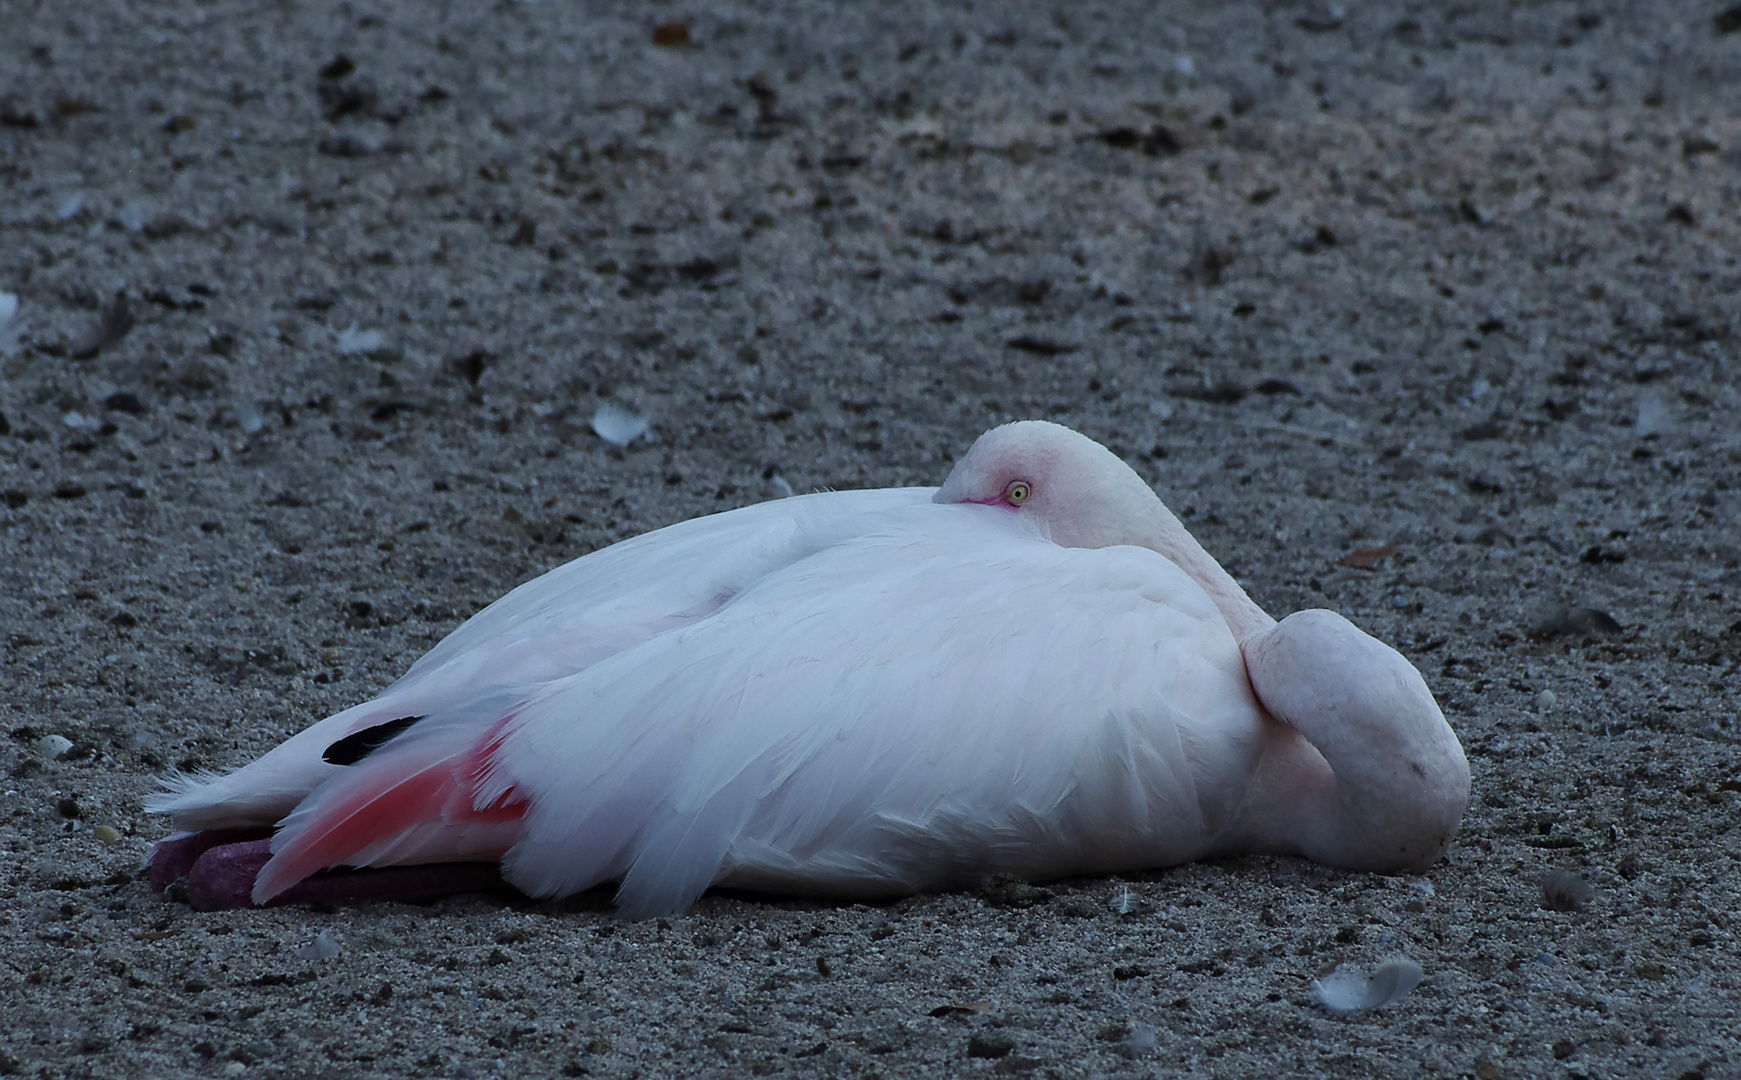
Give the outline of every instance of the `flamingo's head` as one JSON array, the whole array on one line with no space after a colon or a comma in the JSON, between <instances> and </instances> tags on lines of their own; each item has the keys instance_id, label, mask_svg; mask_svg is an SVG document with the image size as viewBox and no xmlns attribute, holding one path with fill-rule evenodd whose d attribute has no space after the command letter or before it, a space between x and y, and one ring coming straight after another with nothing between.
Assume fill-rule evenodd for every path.
<instances>
[{"instance_id":1,"label":"flamingo's head","mask_svg":"<svg viewBox=\"0 0 1741 1080\"><path fill-rule=\"evenodd\" d=\"M939 503L974 503L997 506L1033 519L1061 546L1095 548L1123 544L1152 545L1159 501L1146 482L1113 453L1086 436L1059 425L1043 421L1019 421L1000 426L982 435L956 465L933 499Z\"/></svg>"}]
</instances>

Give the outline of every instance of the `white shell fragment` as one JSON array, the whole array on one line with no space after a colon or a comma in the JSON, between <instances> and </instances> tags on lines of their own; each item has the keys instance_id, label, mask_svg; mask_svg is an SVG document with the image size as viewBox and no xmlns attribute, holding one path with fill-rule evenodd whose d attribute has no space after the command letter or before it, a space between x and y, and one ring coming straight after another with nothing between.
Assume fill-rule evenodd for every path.
<instances>
[{"instance_id":1,"label":"white shell fragment","mask_svg":"<svg viewBox=\"0 0 1741 1080\"><path fill-rule=\"evenodd\" d=\"M60 734L50 734L41 737L35 741L34 747L38 754L45 758L53 760L58 758L72 748L73 742Z\"/></svg>"},{"instance_id":2,"label":"white shell fragment","mask_svg":"<svg viewBox=\"0 0 1741 1080\"><path fill-rule=\"evenodd\" d=\"M334 936L332 930L328 928L323 930L311 941L295 949L295 956L299 959L307 961L323 961L335 958L341 954L341 947Z\"/></svg>"},{"instance_id":3,"label":"white shell fragment","mask_svg":"<svg viewBox=\"0 0 1741 1080\"><path fill-rule=\"evenodd\" d=\"M16 350L28 321L17 317L19 298L13 294L0 292L0 356L9 355Z\"/></svg>"},{"instance_id":4,"label":"white shell fragment","mask_svg":"<svg viewBox=\"0 0 1741 1080\"><path fill-rule=\"evenodd\" d=\"M1404 956L1395 956L1382 961L1370 976L1357 969L1336 967L1313 982L1313 990L1321 1004L1331 1012L1342 1014L1382 1008L1395 1003L1409 994L1421 981L1424 972L1417 962Z\"/></svg>"},{"instance_id":5,"label":"white shell fragment","mask_svg":"<svg viewBox=\"0 0 1741 1080\"><path fill-rule=\"evenodd\" d=\"M599 405L591 420L591 427L598 436L607 442L619 447L626 447L636 439L645 436L650 426L649 418L609 403Z\"/></svg>"},{"instance_id":6,"label":"white shell fragment","mask_svg":"<svg viewBox=\"0 0 1741 1080\"><path fill-rule=\"evenodd\" d=\"M1674 420L1669 408L1659 396L1653 393L1644 393L1636 401L1636 411L1635 430L1637 437L1642 438L1667 434L1674 426Z\"/></svg>"},{"instance_id":7,"label":"white shell fragment","mask_svg":"<svg viewBox=\"0 0 1741 1080\"><path fill-rule=\"evenodd\" d=\"M379 330L361 330L354 322L350 327L337 334L336 348L340 355L368 355L383 351L385 347L385 335Z\"/></svg>"},{"instance_id":8,"label":"white shell fragment","mask_svg":"<svg viewBox=\"0 0 1741 1080\"><path fill-rule=\"evenodd\" d=\"M1557 695L1550 689L1543 689L1534 697L1534 704L1537 712L1546 712L1552 709L1557 702Z\"/></svg>"}]
</instances>

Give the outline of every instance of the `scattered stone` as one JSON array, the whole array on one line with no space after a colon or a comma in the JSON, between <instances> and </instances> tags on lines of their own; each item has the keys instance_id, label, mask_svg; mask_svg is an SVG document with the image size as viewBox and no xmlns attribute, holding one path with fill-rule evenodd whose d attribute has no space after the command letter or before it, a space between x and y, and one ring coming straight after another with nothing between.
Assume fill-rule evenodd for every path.
<instances>
[{"instance_id":1,"label":"scattered stone","mask_svg":"<svg viewBox=\"0 0 1741 1080\"><path fill-rule=\"evenodd\" d=\"M1230 380L1222 380L1213 383L1191 384L1171 388L1169 392L1176 396L1197 400L1212 404L1232 405L1242 401L1247 395L1246 389L1238 383Z\"/></svg>"},{"instance_id":2,"label":"scattered stone","mask_svg":"<svg viewBox=\"0 0 1741 1080\"><path fill-rule=\"evenodd\" d=\"M654 44L661 47L676 47L689 44L691 40L690 30L683 22L669 21L654 27L652 38Z\"/></svg>"},{"instance_id":3,"label":"scattered stone","mask_svg":"<svg viewBox=\"0 0 1741 1080\"><path fill-rule=\"evenodd\" d=\"M486 350L479 348L449 359L446 365L451 372L465 379L474 386L478 384L484 372L495 357Z\"/></svg>"},{"instance_id":4,"label":"scattered stone","mask_svg":"<svg viewBox=\"0 0 1741 1080\"><path fill-rule=\"evenodd\" d=\"M1528 630L1531 636L1539 639L1563 636L1590 638L1608 637L1621 632L1622 627L1614 617L1602 610L1589 607L1571 606L1552 611L1543 616Z\"/></svg>"},{"instance_id":5,"label":"scattered stone","mask_svg":"<svg viewBox=\"0 0 1741 1080\"><path fill-rule=\"evenodd\" d=\"M1295 17L1295 24L1309 33L1319 34L1333 32L1341 27L1346 17L1346 10L1341 4L1312 4L1301 14Z\"/></svg>"},{"instance_id":6,"label":"scattered stone","mask_svg":"<svg viewBox=\"0 0 1741 1080\"><path fill-rule=\"evenodd\" d=\"M340 53L321 67L318 72L319 77L324 80L334 80L341 79L353 73L356 69L356 64L351 58L344 54Z\"/></svg>"},{"instance_id":7,"label":"scattered stone","mask_svg":"<svg viewBox=\"0 0 1741 1080\"><path fill-rule=\"evenodd\" d=\"M1337 565L1364 570L1375 570L1387 560L1399 553L1400 549L1396 544L1388 544L1377 547L1357 549L1337 561Z\"/></svg>"},{"instance_id":8,"label":"scattered stone","mask_svg":"<svg viewBox=\"0 0 1741 1080\"><path fill-rule=\"evenodd\" d=\"M370 156L375 148L362 138L349 134L338 134L324 137L319 141L316 148L318 153L327 156L352 159Z\"/></svg>"},{"instance_id":9,"label":"scattered stone","mask_svg":"<svg viewBox=\"0 0 1741 1080\"><path fill-rule=\"evenodd\" d=\"M34 744L34 748L39 755L50 760L56 760L73 748L74 743L69 739L59 734L51 734L40 737Z\"/></svg>"},{"instance_id":10,"label":"scattered stone","mask_svg":"<svg viewBox=\"0 0 1741 1080\"><path fill-rule=\"evenodd\" d=\"M136 324L124 292L117 292L108 306L104 308L96 325L68 346L68 354L75 360L92 359L103 350L120 341Z\"/></svg>"},{"instance_id":11,"label":"scattered stone","mask_svg":"<svg viewBox=\"0 0 1741 1080\"><path fill-rule=\"evenodd\" d=\"M1231 252L1214 245L1206 245L1200 249L1183 271L1186 279L1205 286L1215 287L1223 284L1225 270L1233 263L1234 257Z\"/></svg>"},{"instance_id":12,"label":"scattered stone","mask_svg":"<svg viewBox=\"0 0 1741 1080\"><path fill-rule=\"evenodd\" d=\"M999 874L991 877L980 889L979 896L982 901L991 907L1025 908L1050 901L1054 895L1050 890L1033 886L1011 875Z\"/></svg>"},{"instance_id":13,"label":"scattered stone","mask_svg":"<svg viewBox=\"0 0 1741 1080\"><path fill-rule=\"evenodd\" d=\"M1024 334L1010 338L1005 342L1008 347L1044 356L1061 355L1077 351L1081 348L1080 344L1036 335Z\"/></svg>"},{"instance_id":14,"label":"scattered stone","mask_svg":"<svg viewBox=\"0 0 1741 1080\"><path fill-rule=\"evenodd\" d=\"M1537 713L1545 713L1551 710L1557 702L1557 695L1550 689L1544 689L1534 696L1533 703Z\"/></svg>"},{"instance_id":15,"label":"scattered stone","mask_svg":"<svg viewBox=\"0 0 1741 1080\"><path fill-rule=\"evenodd\" d=\"M1014 1040L1008 1036L997 1034L972 1035L968 1043L967 1052L968 1056L976 1058L993 1059L1004 1058L1014 1050L1015 1044Z\"/></svg>"},{"instance_id":16,"label":"scattered stone","mask_svg":"<svg viewBox=\"0 0 1741 1080\"><path fill-rule=\"evenodd\" d=\"M1154 124L1146 131L1141 132L1130 126L1119 126L1103 130L1094 135L1097 140L1114 149L1134 149L1149 157L1176 155L1182 151L1183 146L1173 131L1161 124Z\"/></svg>"},{"instance_id":17,"label":"scattered stone","mask_svg":"<svg viewBox=\"0 0 1741 1080\"><path fill-rule=\"evenodd\" d=\"M942 1005L930 1010L928 1015L935 1017L962 1016L979 1015L988 1012L991 1007L990 1001L978 1000L963 1003Z\"/></svg>"},{"instance_id":18,"label":"scattered stone","mask_svg":"<svg viewBox=\"0 0 1741 1080\"><path fill-rule=\"evenodd\" d=\"M171 213L164 213L152 217L143 224L140 231L146 239L161 240L185 233L197 231L196 226L183 215Z\"/></svg>"},{"instance_id":19,"label":"scattered stone","mask_svg":"<svg viewBox=\"0 0 1741 1080\"><path fill-rule=\"evenodd\" d=\"M106 846L112 846L120 841L121 833L110 825L104 824L96 827L93 831L94 839Z\"/></svg>"},{"instance_id":20,"label":"scattered stone","mask_svg":"<svg viewBox=\"0 0 1741 1080\"><path fill-rule=\"evenodd\" d=\"M341 54L321 69L321 78L317 88L317 96L323 117L330 122L369 110L378 103L379 96L373 82L362 76L348 77L355 75L354 66L344 67L352 62ZM345 70L344 76L330 77L324 74L329 70Z\"/></svg>"}]
</instances>

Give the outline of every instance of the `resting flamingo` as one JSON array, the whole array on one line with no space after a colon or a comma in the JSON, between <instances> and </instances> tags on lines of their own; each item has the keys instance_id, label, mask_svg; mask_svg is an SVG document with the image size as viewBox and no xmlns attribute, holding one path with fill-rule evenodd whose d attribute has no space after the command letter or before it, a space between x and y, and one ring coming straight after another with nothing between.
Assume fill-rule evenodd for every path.
<instances>
[{"instance_id":1,"label":"resting flamingo","mask_svg":"<svg viewBox=\"0 0 1741 1080\"><path fill-rule=\"evenodd\" d=\"M420 900L502 881L534 897L563 896L615 881L618 909L634 918L682 911L713 885L790 894L866 897L965 887L1002 872L1030 880L1139 870L1232 853L1289 853L1340 868L1386 872L1424 869L1444 854L1468 801L1469 771L1462 749L1419 673L1401 655L1328 610L1305 610L1277 622L1258 607L1127 464L1088 437L1054 424L1025 420L986 432L939 487L814 493L684 522L588 554L519 587L452 632L378 697L321 721L227 775L176 776L148 805L186 831L159 844L152 869L159 884L186 873L196 907L380 898Z\"/></svg>"}]
</instances>

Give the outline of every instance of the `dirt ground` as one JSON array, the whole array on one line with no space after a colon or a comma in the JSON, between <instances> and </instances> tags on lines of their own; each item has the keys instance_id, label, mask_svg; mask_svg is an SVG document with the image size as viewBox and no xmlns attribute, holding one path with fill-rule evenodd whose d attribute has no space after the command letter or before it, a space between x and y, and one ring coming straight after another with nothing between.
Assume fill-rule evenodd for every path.
<instances>
[{"instance_id":1,"label":"dirt ground","mask_svg":"<svg viewBox=\"0 0 1741 1080\"><path fill-rule=\"evenodd\" d=\"M270 1077L796 1075L1735 1077L1741 1074L1741 724L1741 427L1741 9L1710 2L995 4L301 2L0 0L0 289L20 302L0 333L0 608L4 769L0 1071L40 1077ZM138 869L164 824L140 812L160 770L238 765L314 719L370 696L469 614L523 579L613 541L678 520L812 488L936 483L982 429L1018 416L1058 419L1116 448L1272 613L1329 605L1398 647L1422 669L1470 754L1475 793L1452 855L1423 879L1356 875L1271 857L872 906L711 895L680 919L624 923L598 894L560 905L473 898L434 906L200 914L149 890ZM1421 986L1392 1008L1334 1017L1311 993L1320 970L1401 953L1423 966ZM589 426L601 402L650 416L650 437L616 450Z\"/></svg>"}]
</instances>

